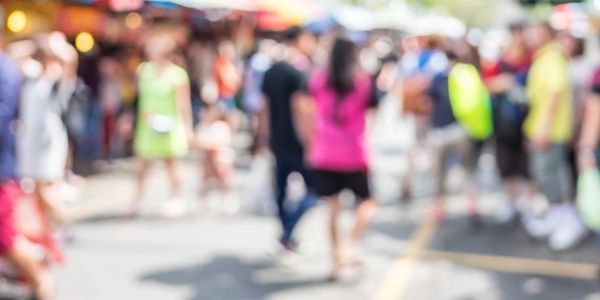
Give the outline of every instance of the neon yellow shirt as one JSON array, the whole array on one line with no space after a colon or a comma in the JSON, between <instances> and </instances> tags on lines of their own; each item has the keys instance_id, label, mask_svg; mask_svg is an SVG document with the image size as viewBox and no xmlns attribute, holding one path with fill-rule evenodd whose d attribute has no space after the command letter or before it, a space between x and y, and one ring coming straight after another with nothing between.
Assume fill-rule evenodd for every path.
<instances>
[{"instance_id":1,"label":"neon yellow shirt","mask_svg":"<svg viewBox=\"0 0 600 300\"><path fill-rule=\"evenodd\" d=\"M530 102L530 110L527 118L524 124L524 129L525 135L529 138L534 138L542 134L544 130L548 130L549 135L549 139L551 143L563 144L569 141L572 136L573 119L572 104L572 94L568 74L568 61L566 56L555 42L545 46L537 52L532 66L529 73L527 85L527 92ZM552 97L557 93L561 94L549 129L543 128L548 117Z\"/></svg>"}]
</instances>

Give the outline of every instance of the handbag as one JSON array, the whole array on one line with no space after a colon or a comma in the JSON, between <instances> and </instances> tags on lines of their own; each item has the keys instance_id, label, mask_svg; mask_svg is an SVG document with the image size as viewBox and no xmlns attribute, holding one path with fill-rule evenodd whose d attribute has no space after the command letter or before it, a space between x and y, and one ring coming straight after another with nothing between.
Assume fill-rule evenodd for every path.
<instances>
[{"instance_id":1,"label":"handbag","mask_svg":"<svg viewBox=\"0 0 600 300\"><path fill-rule=\"evenodd\" d=\"M579 176L577 190L577 203L580 214L585 224L591 229L595 231L600 231L600 171L596 168L592 168L582 172Z\"/></svg>"},{"instance_id":2,"label":"handbag","mask_svg":"<svg viewBox=\"0 0 600 300\"><path fill-rule=\"evenodd\" d=\"M175 124L175 123L172 117L161 115L153 115L150 119L150 128L155 132L161 134L167 134L174 130Z\"/></svg>"}]
</instances>

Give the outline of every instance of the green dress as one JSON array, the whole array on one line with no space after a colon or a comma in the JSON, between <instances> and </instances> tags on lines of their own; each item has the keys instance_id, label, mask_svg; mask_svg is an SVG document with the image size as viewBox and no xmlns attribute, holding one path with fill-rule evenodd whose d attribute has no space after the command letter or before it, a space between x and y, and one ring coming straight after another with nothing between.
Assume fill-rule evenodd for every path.
<instances>
[{"instance_id":1,"label":"green dress","mask_svg":"<svg viewBox=\"0 0 600 300\"><path fill-rule=\"evenodd\" d=\"M139 71L139 93L138 122L135 133L134 150L136 156L145 159L165 159L181 157L187 155L188 147L184 122L178 108L176 96L177 88L187 83L188 79L186 71L179 66L171 65L160 73L159 68L153 63L149 62L141 65Z\"/></svg>"}]
</instances>

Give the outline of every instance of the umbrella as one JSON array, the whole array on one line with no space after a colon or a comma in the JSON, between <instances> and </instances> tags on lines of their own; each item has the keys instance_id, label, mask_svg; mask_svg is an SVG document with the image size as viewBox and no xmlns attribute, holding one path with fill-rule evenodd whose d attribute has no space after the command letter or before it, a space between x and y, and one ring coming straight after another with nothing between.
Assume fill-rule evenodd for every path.
<instances>
[{"instance_id":1,"label":"umbrella","mask_svg":"<svg viewBox=\"0 0 600 300\"><path fill-rule=\"evenodd\" d=\"M179 5L195 9L203 10L204 9L225 9L245 11L255 11L257 8L254 2L250 0L172 0L170 1Z\"/></svg>"}]
</instances>

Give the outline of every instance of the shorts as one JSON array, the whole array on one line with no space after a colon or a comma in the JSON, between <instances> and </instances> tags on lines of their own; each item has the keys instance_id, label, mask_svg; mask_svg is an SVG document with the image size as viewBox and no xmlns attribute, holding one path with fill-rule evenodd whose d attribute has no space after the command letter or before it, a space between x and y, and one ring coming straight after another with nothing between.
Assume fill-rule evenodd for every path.
<instances>
[{"instance_id":1,"label":"shorts","mask_svg":"<svg viewBox=\"0 0 600 300\"><path fill-rule=\"evenodd\" d=\"M483 147L483 143L470 139L466 131L458 124L454 124L441 128L437 128L431 131L428 138L428 143L433 149L436 157L435 161L437 180L437 188L436 192L441 195L445 190L445 184L449 170L448 165L449 158L457 157L460 164L467 172L471 176L477 171L479 158Z\"/></svg>"},{"instance_id":2,"label":"shorts","mask_svg":"<svg viewBox=\"0 0 600 300\"><path fill-rule=\"evenodd\" d=\"M529 168L528 155L522 145L513 145L499 141L496 141L496 160L500 175L502 179L516 178L529 179L530 177Z\"/></svg>"},{"instance_id":3,"label":"shorts","mask_svg":"<svg viewBox=\"0 0 600 300\"><path fill-rule=\"evenodd\" d=\"M371 196L368 177L368 172L364 171L359 171L345 172L322 170L317 169L313 171L313 181L316 192L319 197L331 197L340 193L342 190L347 189L351 190L356 196L362 200L370 198Z\"/></svg>"},{"instance_id":4,"label":"shorts","mask_svg":"<svg viewBox=\"0 0 600 300\"><path fill-rule=\"evenodd\" d=\"M18 184L12 181L0 182L0 256L12 250L14 241L17 234L15 226L15 206L20 196L20 190Z\"/></svg>"},{"instance_id":5,"label":"shorts","mask_svg":"<svg viewBox=\"0 0 600 300\"><path fill-rule=\"evenodd\" d=\"M541 151L537 150L530 151L529 159L531 175L540 192L542 192L551 203L557 203L569 199L572 194L573 186L571 178L566 146L554 144L550 146L546 149Z\"/></svg>"}]
</instances>

